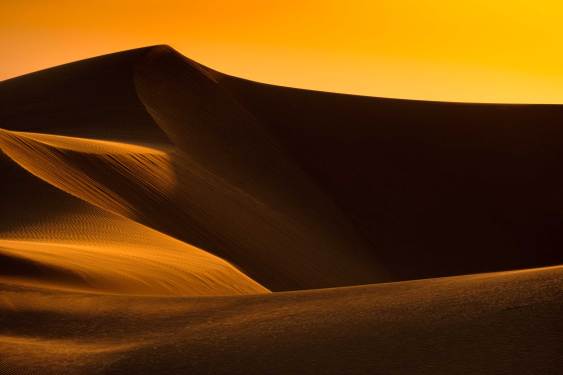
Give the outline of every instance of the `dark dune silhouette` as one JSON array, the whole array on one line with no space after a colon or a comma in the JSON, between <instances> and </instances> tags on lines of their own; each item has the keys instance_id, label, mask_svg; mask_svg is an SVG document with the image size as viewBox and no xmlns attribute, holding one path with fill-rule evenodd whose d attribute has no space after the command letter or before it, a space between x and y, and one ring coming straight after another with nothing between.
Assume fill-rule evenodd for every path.
<instances>
[{"instance_id":1,"label":"dark dune silhouette","mask_svg":"<svg viewBox=\"0 0 563 375\"><path fill-rule=\"evenodd\" d=\"M362 97L271 86L226 75L191 61L167 46L155 46L92 58L0 82L0 211L0 371L15 373L390 373L557 373L563 366L559 351L563 329L561 322L563 181L559 168L563 159L563 106L447 103Z\"/></svg>"},{"instance_id":2,"label":"dark dune silhouette","mask_svg":"<svg viewBox=\"0 0 563 375\"><path fill-rule=\"evenodd\" d=\"M521 105L430 102L362 97L308 91L264 85L220 75L220 82L280 140L299 164L348 216L395 280L538 266L561 263L563 242L563 196L563 176L558 172L563 161L563 105Z\"/></svg>"}]
</instances>

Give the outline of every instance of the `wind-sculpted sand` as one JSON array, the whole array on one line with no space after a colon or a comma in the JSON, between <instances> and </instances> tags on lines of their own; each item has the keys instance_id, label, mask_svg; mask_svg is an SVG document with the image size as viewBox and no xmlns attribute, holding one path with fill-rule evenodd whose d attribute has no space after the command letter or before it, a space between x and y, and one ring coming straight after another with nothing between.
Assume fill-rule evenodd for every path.
<instances>
[{"instance_id":1,"label":"wind-sculpted sand","mask_svg":"<svg viewBox=\"0 0 563 375\"><path fill-rule=\"evenodd\" d=\"M471 373L556 374L563 370L563 323L562 212L563 106L442 103L359 97L270 86L224 75L185 58L167 46L156 46L94 58L0 82L0 374L181 374L185 373L252 374L330 373L431 374Z\"/></svg>"},{"instance_id":2,"label":"wind-sculpted sand","mask_svg":"<svg viewBox=\"0 0 563 375\"><path fill-rule=\"evenodd\" d=\"M173 177L166 174L165 153L143 147L110 142L55 136L2 131L0 141L3 151L23 169L17 173L26 174L24 169L61 190L52 192L41 180L28 179L39 199L54 204L70 205L65 212L48 219L35 215L33 223L20 222L17 228L3 231L0 241L1 274L0 278L35 285L48 285L67 288L120 293L178 295L209 295L263 293L267 290L241 273L228 263L206 252L137 223L126 215L134 215L134 210L119 201L119 196L91 177L93 171L83 168L98 162L105 167L100 170L127 178L165 192ZM13 182L17 184L18 177L12 176Z\"/></svg>"}]
</instances>

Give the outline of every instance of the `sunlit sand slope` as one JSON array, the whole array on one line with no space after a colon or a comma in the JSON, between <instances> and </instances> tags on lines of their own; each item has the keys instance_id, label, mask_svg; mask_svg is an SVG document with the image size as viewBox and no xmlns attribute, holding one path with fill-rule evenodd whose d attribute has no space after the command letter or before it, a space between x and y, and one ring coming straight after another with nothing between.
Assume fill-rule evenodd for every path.
<instances>
[{"instance_id":1,"label":"sunlit sand slope","mask_svg":"<svg viewBox=\"0 0 563 375\"><path fill-rule=\"evenodd\" d=\"M266 374L319 374L556 374L563 364L560 351L563 301L561 297L562 267L334 289L270 294L263 296L213 298L161 298L121 297L71 293L2 285L0 295L0 360L2 370L26 369L44 374L152 374L159 373ZM41 320L42 324L30 326L29 319Z\"/></svg>"},{"instance_id":2,"label":"sunlit sand slope","mask_svg":"<svg viewBox=\"0 0 563 375\"><path fill-rule=\"evenodd\" d=\"M164 152L144 147L114 142L92 140L80 138L7 131L0 130L0 146L9 157L36 176L59 188L98 206L126 216L132 216L136 214L134 202L136 192L146 192L144 199L152 195L165 194L174 188L175 180L170 160Z\"/></svg>"},{"instance_id":3,"label":"sunlit sand slope","mask_svg":"<svg viewBox=\"0 0 563 375\"><path fill-rule=\"evenodd\" d=\"M20 166L2 156L0 165L4 176L9 182L0 200L3 210L0 235L0 279L25 284L118 293L172 295L212 295L262 293L268 291L224 261L208 253L137 223L124 216L119 216L93 206L49 185L29 174ZM3 130L0 135L0 148L30 171L59 187L73 186L70 192L77 196L83 195L96 201L96 185L80 178L79 172L73 176L71 167L65 170L65 164L52 162L47 151L56 154L72 148L107 156L105 143L94 142L84 145L82 141L36 136L51 146L60 148L44 149L42 154L35 149L40 145L47 146L34 140L35 135L17 136ZM127 147L127 152L149 153L143 148L111 144L112 148ZM136 172L149 181L150 169ZM75 178L76 184L72 184L65 178ZM27 156L25 150L35 150ZM85 194L80 188L87 189Z\"/></svg>"}]
</instances>

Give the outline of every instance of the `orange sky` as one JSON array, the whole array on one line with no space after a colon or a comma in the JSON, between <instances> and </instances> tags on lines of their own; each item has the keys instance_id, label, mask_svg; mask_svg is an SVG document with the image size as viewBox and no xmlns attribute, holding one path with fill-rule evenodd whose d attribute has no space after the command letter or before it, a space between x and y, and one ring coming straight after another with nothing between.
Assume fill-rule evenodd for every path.
<instances>
[{"instance_id":1,"label":"orange sky","mask_svg":"<svg viewBox=\"0 0 563 375\"><path fill-rule=\"evenodd\" d=\"M433 0L260 1L256 0L224 1L203 0L187 1L125 1L1 0L0 8L0 80L62 63L110 52L153 44L170 44L188 57L221 71L259 81L290 86L377 96L457 101L563 103L563 5L562 1L482 0L465 1Z\"/></svg>"}]
</instances>

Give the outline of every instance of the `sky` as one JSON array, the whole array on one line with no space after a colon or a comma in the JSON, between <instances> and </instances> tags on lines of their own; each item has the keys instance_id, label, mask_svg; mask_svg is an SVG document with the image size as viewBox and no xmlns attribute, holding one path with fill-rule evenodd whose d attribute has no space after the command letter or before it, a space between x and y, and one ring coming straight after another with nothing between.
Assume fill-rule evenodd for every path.
<instances>
[{"instance_id":1,"label":"sky","mask_svg":"<svg viewBox=\"0 0 563 375\"><path fill-rule=\"evenodd\" d=\"M563 103L563 1L481 0L465 1L443 0L356 0L334 1L329 0L273 1L244 0L236 1L191 0L181 1L126 1L0 0L0 80L61 64L102 54L155 44L168 44L190 58L222 72L258 81L286 86L373 96L446 101L527 103Z\"/></svg>"}]
</instances>

